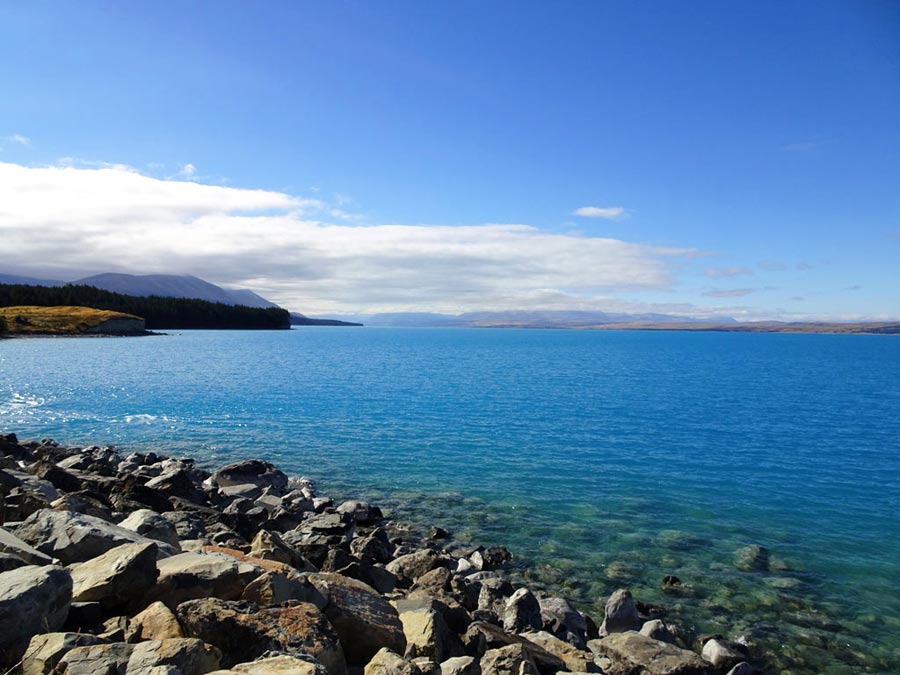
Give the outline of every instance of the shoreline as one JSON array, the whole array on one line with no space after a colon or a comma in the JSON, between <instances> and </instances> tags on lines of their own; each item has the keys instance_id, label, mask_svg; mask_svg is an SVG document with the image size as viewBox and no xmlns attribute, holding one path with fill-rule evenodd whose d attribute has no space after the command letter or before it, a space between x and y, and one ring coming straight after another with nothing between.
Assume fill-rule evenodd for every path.
<instances>
[{"instance_id":1,"label":"shoreline","mask_svg":"<svg viewBox=\"0 0 900 675\"><path fill-rule=\"evenodd\" d=\"M59 636L44 637L43 627L0 636L5 652L33 662L54 644L53 658L77 673L77 662L98 655L126 665L141 650L186 649L226 668L274 651L319 659L311 667L320 675L374 674L443 675L501 674L510 671L548 675L564 672L642 673L661 657L673 666L653 673L765 673L765 657L755 646L721 636L696 636L666 621L664 607L643 604L623 587L608 599L602 616L585 616L564 599L508 581L513 557L506 549L458 543L437 524L426 534L414 526L385 518L378 506L351 500L340 504L317 494L311 480L288 477L270 463L248 459L209 473L192 461L145 453L122 455L109 448L67 448L51 441L21 443L12 435L0 438L5 499L4 556L19 557L0 578L0 598L9 594L9 577L52 572L74 579L74 596L54 599L67 607L49 627L70 636L64 647ZM166 624L181 642L157 645L159 634L146 630L148 605L167 617ZM306 614L300 636L260 625L264 618L280 621L300 607ZM213 628L241 624L256 648L233 645ZM113 561L124 569L144 567L141 583L117 578L137 575L105 572ZM316 652L312 644L329 643L332 649ZM5 599L0 601L0 624L4 622ZM36 553L22 554L22 544Z\"/></svg>"}]
</instances>

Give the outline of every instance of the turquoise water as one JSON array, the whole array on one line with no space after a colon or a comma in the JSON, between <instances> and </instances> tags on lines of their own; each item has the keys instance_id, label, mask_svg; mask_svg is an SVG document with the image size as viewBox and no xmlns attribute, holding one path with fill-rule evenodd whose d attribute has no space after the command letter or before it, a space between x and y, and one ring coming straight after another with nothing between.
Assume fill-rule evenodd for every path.
<instances>
[{"instance_id":1,"label":"turquoise water","mask_svg":"<svg viewBox=\"0 0 900 675\"><path fill-rule=\"evenodd\" d=\"M533 563L526 575L532 584L563 589L590 610L616 586L630 585L640 599L669 603L676 620L695 629L747 635L774 654L773 673L900 673L900 337L868 336L433 329L325 329L278 332L187 332L156 338L11 340L0 342L0 429L27 438L52 437L67 443L114 443L127 448L150 447L202 457L213 463L251 455L266 457L289 471L314 477L327 494L370 496L405 517L442 523L463 539L504 544ZM772 572L742 572L733 565L735 550L753 542L771 549ZM678 597L663 595L659 582L664 574L677 574L693 591Z\"/></svg>"}]
</instances>

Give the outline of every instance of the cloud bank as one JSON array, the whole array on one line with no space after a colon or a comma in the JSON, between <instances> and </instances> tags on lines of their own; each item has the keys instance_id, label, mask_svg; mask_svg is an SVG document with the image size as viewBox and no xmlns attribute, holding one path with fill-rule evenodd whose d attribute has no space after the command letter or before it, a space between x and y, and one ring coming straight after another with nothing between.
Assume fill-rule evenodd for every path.
<instances>
[{"instance_id":1,"label":"cloud bank","mask_svg":"<svg viewBox=\"0 0 900 675\"><path fill-rule=\"evenodd\" d=\"M331 222L335 205L274 191L246 189L150 177L122 165L74 166L71 162L60 166L30 167L0 162L0 256L6 269L18 267L63 279L101 271L192 274L232 287L250 287L286 307L312 313L403 311L459 312L476 310L584 308L608 306L610 293L670 288L675 262L698 253L694 250L651 246L614 239L545 232L525 224L429 225L363 225Z\"/></svg>"}]
</instances>

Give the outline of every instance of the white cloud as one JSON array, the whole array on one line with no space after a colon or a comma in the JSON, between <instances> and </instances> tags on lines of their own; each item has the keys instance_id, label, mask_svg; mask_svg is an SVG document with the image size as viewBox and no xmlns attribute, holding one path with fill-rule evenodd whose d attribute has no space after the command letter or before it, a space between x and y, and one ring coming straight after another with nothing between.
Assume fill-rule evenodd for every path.
<instances>
[{"instance_id":1,"label":"white cloud","mask_svg":"<svg viewBox=\"0 0 900 675\"><path fill-rule=\"evenodd\" d=\"M586 206L573 210L572 215L591 218L616 219L624 215L626 211L623 207L607 207Z\"/></svg>"},{"instance_id":2,"label":"white cloud","mask_svg":"<svg viewBox=\"0 0 900 675\"><path fill-rule=\"evenodd\" d=\"M327 222L335 205L274 191L244 189L149 177L129 167L110 165L84 169L73 162L60 166L34 168L0 162L0 259L39 269L49 276L64 278L103 271L142 273L191 273L224 285L249 287L288 307L310 313L374 311L445 311L560 308L566 303L601 308L611 292L670 288L673 260L699 253L695 250L655 247L614 239L545 232L522 224L436 225L363 225Z\"/></svg>"},{"instance_id":3,"label":"white cloud","mask_svg":"<svg viewBox=\"0 0 900 675\"><path fill-rule=\"evenodd\" d=\"M190 163L186 163L180 168L179 175L183 177L193 177L196 173L196 166Z\"/></svg>"}]
</instances>

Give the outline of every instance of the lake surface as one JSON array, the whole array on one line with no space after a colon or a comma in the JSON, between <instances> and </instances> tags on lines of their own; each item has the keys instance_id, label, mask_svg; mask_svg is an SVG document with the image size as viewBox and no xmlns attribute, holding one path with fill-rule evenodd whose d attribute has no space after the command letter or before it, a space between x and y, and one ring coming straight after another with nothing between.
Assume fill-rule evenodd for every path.
<instances>
[{"instance_id":1,"label":"lake surface","mask_svg":"<svg viewBox=\"0 0 900 675\"><path fill-rule=\"evenodd\" d=\"M599 616L605 596L618 586L629 585L640 600L667 603L675 620L699 630L746 636L776 653L773 673L900 673L900 337L872 336L434 329L306 328L282 332L183 332L164 337L113 339L35 339L0 341L0 429L27 438L53 437L64 443L98 443L196 456L214 464L245 456L262 456L291 472L314 477L327 495L369 497L401 517L444 525L460 539L507 546L531 563L527 582L563 590ZM737 549L755 543L771 550L770 572L743 572L733 565ZM675 574L693 589L682 596L665 595L659 586L665 574Z\"/></svg>"}]
</instances>

